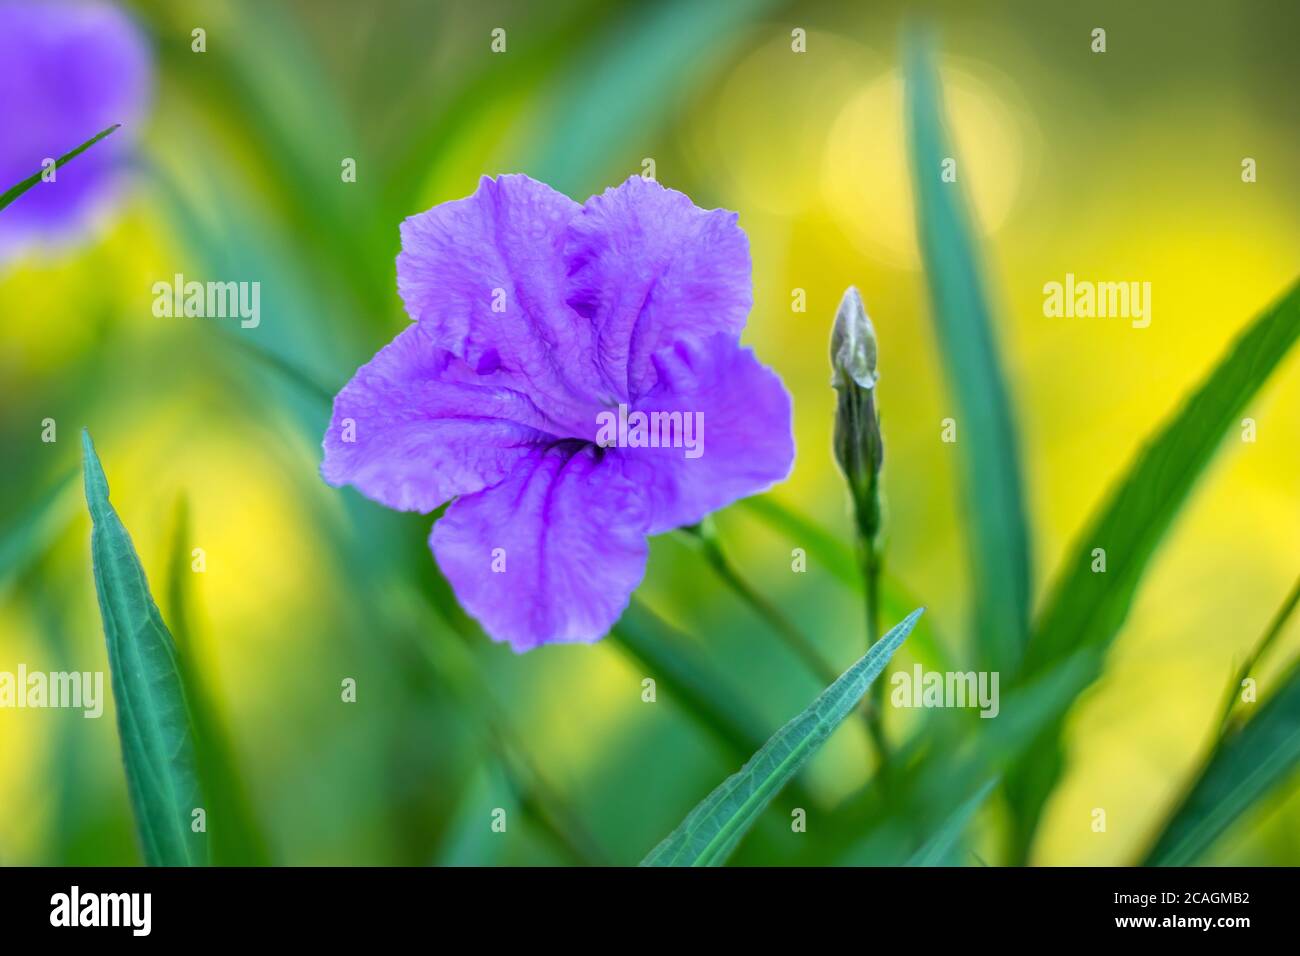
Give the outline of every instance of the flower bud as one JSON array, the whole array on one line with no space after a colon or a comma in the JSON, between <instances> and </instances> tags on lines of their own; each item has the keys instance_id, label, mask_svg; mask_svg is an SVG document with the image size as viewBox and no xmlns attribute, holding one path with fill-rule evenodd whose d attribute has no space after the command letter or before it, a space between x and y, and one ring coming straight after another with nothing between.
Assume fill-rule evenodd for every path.
<instances>
[{"instance_id":1,"label":"flower bud","mask_svg":"<svg viewBox=\"0 0 1300 956\"><path fill-rule=\"evenodd\" d=\"M867 544L874 541L880 530L881 514L878 478L883 462L883 446L875 402L877 347L875 333L856 288L848 287L838 309L831 338L832 384L837 393L837 409L834 428L834 450L836 459L850 489L859 534Z\"/></svg>"},{"instance_id":2,"label":"flower bud","mask_svg":"<svg viewBox=\"0 0 1300 956\"><path fill-rule=\"evenodd\" d=\"M877 343L873 326L866 312L859 291L851 285L844 294L836 314L831 338L832 386L842 388L853 382L864 389L873 389L877 379Z\"/></svg>"}]
</instances>

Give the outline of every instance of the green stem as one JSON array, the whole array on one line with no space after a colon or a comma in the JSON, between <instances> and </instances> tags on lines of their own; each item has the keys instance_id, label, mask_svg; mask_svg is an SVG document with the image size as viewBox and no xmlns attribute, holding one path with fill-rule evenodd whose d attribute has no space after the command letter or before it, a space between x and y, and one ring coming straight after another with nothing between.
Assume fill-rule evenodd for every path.
<instances>
[{"instance_id":1,"label":"green stem","mask_svg":"<svg viewBox=\"0 0 1300 956\"><path fill-rule=\"evenodd\" d=\"M828 686L839 678L839 671L832 666L794 624L773 604L748 584L740 575L726 556L716 535L716 529L711 520L707 518L701 524L683 530L699 543L708 562L723 581L771 627L824 685Z\"/></svg>"},{"instance_id":2,"label":"green stem","mask_svg":"<svg viewBox=\"0 0 1300 956\"><path fill-rule=\"evenodd\" d=\"M1240 697L1240 688L1242 683L1267 652L1284 628L1290 616L1300 602L1300 579L1299 577L1287 597L1274 616L1267 629L1254 648L1243 662L1227 690L1216 734L1217 740L1222 740L1228 731L1234 709Z\"/></svg>"},{"instance_id":3,"label":"green stem","mask_svg":"<svg viewBox=\"0 0 1300 956\"><path fill-rule=\"evenodd\" d=\"M863 547L864 590L868 648L879 639L880 601L879 594L881 563L879 552L873 541L865 541ZM875 681L871 690L871 706L868 712L868 727L879 758L882 775L888 764L889 748L883 725L883 717L886 695L886 680Z\"/></svg>"},{"instance_id":4,"label":"green stem","mask_svg":"<svg viewBox=\"0 0 1300 956\"><path fill-rule=\"evenodd\" d=\"M774 605L748 584L739 574L726 556L716 535L716 528L711 519L706 518L700 525L681 529L700 545L708 562L728 586L764 620L805 664L823 685L828 686L839 678L839 673L791 621ZM868 732L883 767L886 753L880 714L884 696L869 695L863 699L862 708ZM878 615L878 602L872 598L871 605Z\"/></svg>"}]
</instances>

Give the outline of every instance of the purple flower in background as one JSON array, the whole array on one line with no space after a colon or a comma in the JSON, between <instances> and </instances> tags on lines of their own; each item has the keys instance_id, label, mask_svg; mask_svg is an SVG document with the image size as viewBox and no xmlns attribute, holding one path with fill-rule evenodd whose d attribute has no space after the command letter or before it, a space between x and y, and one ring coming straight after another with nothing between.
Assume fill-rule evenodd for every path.
<instances>
[{"instance_id":1,"label":"purple flower in background","mask_svg":"<svg viewBox=\"0 0 1300 956\"><path fill-rule=\"evenodd\" d=\"M523 651L544 643L598 640L615 623L644 574L648 536L699 521L712 511L785 478L794 460L790 400L777 376L738 343L752 301L748 244L733 212L699 210L685 195L636 176L581 205L524 175L484 178L475 194L405 220L397 266L399 292L414 322L362 368L337 396L324 444L323 478L335 485L348 483L389 508L428 512L455 498L430 535L432 551L463 605L493 637Z\"/></svg>"},{"instance_id":2,"label":"purple flower in background","mask_svg":"<svg viewBox=\"0 0 1300 956\"><path fill-rule=\"evenodd\" d=\"M109 200L150 95L151 67L148 47L136 26L123 12L106 4L36 0L0 0L0 192L42 170L43 160L58 158L116 122L124 126L57 171L53 181L39 183L0 212L0 261L33 241L61 241L79 232Z\"/></svg>"}]
</instances>

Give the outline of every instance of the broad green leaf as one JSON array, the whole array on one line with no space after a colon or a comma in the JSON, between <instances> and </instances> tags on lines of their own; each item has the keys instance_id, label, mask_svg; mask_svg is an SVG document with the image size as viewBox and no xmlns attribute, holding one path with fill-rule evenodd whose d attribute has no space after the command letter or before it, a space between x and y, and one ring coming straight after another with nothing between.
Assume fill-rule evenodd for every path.
<instances>
[{"instance_id":1,"label":"broad green leaf","mask_svg":"<svg viewBox=\"0 0 1300 956\"><path fill-rule=\"evenodd\" d=\"M1027 639L1031 591L1030 544L1024 510L1017 435L998 357L990 308L978 265L975 242L959 185L941 180L941 163L956 154L944 128L939 82L922 39L912 36L908 45L906 79L908 121L920 245L931 298L931 313L955 407L966 515L970 529L968 539L980 667L1011 676L1019 665Z\"/></svg>"},{"instance_id":2,"label":"broad green leaf","mask_svg":"<svg viewBox=\"0 0 1300 956\"><path fill-rule=\"evenodd\" d=\"M996 783L996 779L988 781L974 794L959 806L937 832L904 864L913 867L925 867L943 865L949 860L953 851L974 814L984 804Z\"/></svg>"},{"instance_id":3,"label":"broad green leaf","mask_svg":"<svg viewBox=\"0 0 1300 956\"><path fill-rule=\"evenodd\" d=\"M42 176L45 170L40 170L13 186L0 195L0 211L28 190L42 181ZM119 128L121 124L114 124L55 160L54 169L60 168L101 140L105 138Z\"/></svg>"},{"instance_id":4,"label":"broad green leaf","mask_svg":"<svg viewBox=\"0 0 1300 956\"><path fill-rule=\"evenodd\" d=\"M788 783L855 707L912 629L924 609L917 609L878 641L807 708L773 735L739 772L728 778L691 812L674 832L652 850L641 864L657 866L700 865L721 865L784 785Z\"/></svg>"},{"instance_id":5,"label":"broad green leaf","mask_svg":"<svg viewBox=\"0 0 1300 956\"><path fill-rule=\"evenodd\" d=\"M1192 787L1172 813L1143 864L1147 865L1184 866L1195 864L1229 826L1293 774L1300 763L1300 662L1280 679L1281 688L1262 705L1257 715L1237 730L1220 740Z\"/></svg>"},{"instance_id":6,"label":"broad green leaf","mask_svg":"<svg viewBox=\"0 0 1300 956\"><path fill-rule=\"evenodd\" d=\"M1214 454L1223 435L1300 336L1300 282L1253 321L1175 415L1142 450L1112 491L1110 497L1069 551L1061 573L1044 608L1026 656L1026 669L1037 672L1081 648L1097 648L1104 655L1126 618L1143 575L1155 551ZM1026 855L1043 806L1062 769L1058 725L1051 728L1027 758L1021 772L1008 779L1008 794L1012 799L1020 858ZM1091 570L1094 548L1105 548L1107 565L1104 575Z\"/></svg>"},{"instance_id":7,"label":"broad green leaf","mask_svg":"<svg viewBox=\"0 0 1300 956\"><path fill-rule=\"evenodd\" d=\"M203 807L196 765L193 728L174 644L151 596L143 569L131 540L109 500L109 487L89 434L83 430L83 462L86 499L93 523L91 542L93 570L106 641L122 751L129 793L146 862L154 866L204 865L207 861L207 834L192 831L193 810Z\"/></svg>"},{"instance_id":8,"label":"broad green leaf","mask_svg":"<svg viewBox=\"0 0 1300 956\"><path fill-rule=\"evenodd\" d=\"M270 863L264 838L257 823L222 719L197 665L195 633L189 588L193 579L189 529L189 513L186 498L177 501L169 562L168 609L173 625L179 671L182 678L193 726L197 766L202 792L207 796L207 829L211 844L211 861L217 865L263 866Z\"/></svg>"}]
</instances>

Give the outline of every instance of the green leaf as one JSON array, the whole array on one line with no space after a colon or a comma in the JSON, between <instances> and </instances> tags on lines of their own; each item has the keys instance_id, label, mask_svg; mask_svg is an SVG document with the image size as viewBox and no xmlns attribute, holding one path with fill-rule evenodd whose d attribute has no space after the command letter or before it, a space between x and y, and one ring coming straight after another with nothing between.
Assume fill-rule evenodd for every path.
<instances>
[{"instance_id":1,"label":"green leaf","mask_svg":"<svg viewBox=\"0 0 1300 956\"><path fill-rule=\"evenodd\" d=\"M1026 656L1026 670L1036 673L1084 647L1099 650L1098 664L1123 624L1151 558L1215 452L1225 432L1300 336L1300 286L1299 282L1255 320L1168 423L1149 441L1112 491L1110 497L1067 554L1066 563L1046 603ZM1027 757L1023 772L1008 780L1017 826L1018 854L1024 858L1043 806L1062 769L1057 722ZM1091 572L1094 548L1106 549L1106 573Z\"/></svg>"},{"instance_id":2,"label":"green leaf","mask_svg":"<svg viewBox=\"0 0 1300 956\"><path fill-rule=\"evenodd\" d=\"M6 207L28 190L42 181L42 176L46 170L42 169L12 187L0 195L0 211ZM55 160L54 169L58 169L101 140L105 138L119 128L121 124L114 124L62 156Z\"/></svg>"},{"instance_id":3,"label":"green leaf","mask_svg":"<svg viewBox=\"0 0 1300 956\"><path fill-rule=\"evenodd\" d=\"M1300 763L1300 661L1281 680L1282 687L1268 699L1254 718L1218 743L1184 799L1176 807L1143 864L1147 866L1185 866L1195 864L1232 823L1289 777Z\"/></svg>"},{"instance_id":4,"label":"green leaf","mask_svg":"<svg viewBox=\"0 0 1300 956\"><path fill-rule=\"evenodd\" d=\"M488 824L490 809L498 807L506 811L507 818L514 817L518 799L499 761L488 756L471 776L445 834L433 865L448 867L494 866L501 864L506 841L494 834Z\"/></svg>"},{"instance_id":5,"label":"green leaf","mask_svg":"<svg viewBox=\"0 0 1300 956\"><path fill-rule=\"evenodd\" d=\"M1298 282L1254 321L1158 434L1146 444L1097 514L1067 554L1066 563L1042 613L1027 656L1030 667L1041 667L1083 646L1108 644L1125 620L1144 571L1156 549L1216 451L1223 435L1300 336L1300 286ZM1106 573L1091 572L1094 548L1106 549Z\"/></svg>"},{"instance_id":6,"label":"green leaf","mask_svg":"<svg viewBox=\"0 0 1300 956\"><path fill-rule=\"evenodd\" d=\"M931 312L949 385L955 402L965 504L971 530L968 540L980 666L1010 677L1018 666L1027 640L1031 589L1030 543L1024 512L1017 437L996 348L989 305L977 261L975 245L959 185L941 181L941 162L955 155L944 129L939 83L923 41L913 36L907 47L907 109L921 251L932 303Z\"/></svg>"},{"instance_id":7,"label":"green leaf","mask_svg":"<svg viewBox=\"0 0 1300 956\"><path fill-rule=\"evenodd\" d=\"M612 629L610 635L624 651L640 662L666 692L668 699L677 703L737 759L743 759L761 746L766 737L763 722L719 674L714 673L688 639L676 632L638 600L633 599L627 609Z\"/></svg>"},{"instance_id":8,"label":"green leaf","mask_svg":"<svg viewBox=\"0 0 1300 956\"><path fill-rule=\"evenodd\" d=\"M825 569L836 581L859 596L864 588L863 575L850 547L822 526L778 500L771 493L742 499L735 507L751 513L765 524L805 550L817 568ZM947 648L934 630L932 617L927 617L918 623L909 640L909 654L933 670L949 671L957 669ZM897 578L884 569L880 581L882 612L887 619L905 615L908 609L923 603Z\"/></svg>"},{"instance_id":9,"label":"green leaf","mask_svg":"<svg viewBox=\"0 0 1300 956\"><path fill-rule=\"evenodd\" d=\"M196 641L192 619L189 583L192 578L188 504L182 496L177 502L171 545L167 593L168 613L173 622L178 664L192 721L198 774L202 792L206 795L207 829L210 836L212 863L223 866L264 866L270 863L264 838L257 823L220 713L197 666Z\"/></svg>"},{"instance_id":10,"label":"green leaf","mask_svg":"<svg viewBox=\"0 0 1300 956\"><path fill-rule=\"evenodd\" d=\"M19 509L14 520L0 532L0 597L10 584L44 553L56 536L68 526L74 513L75 499L68 493L72 487L76 471L69 471L35 501Z\"/></svg>"},{"instance_id":11,"label":"green leaf","mask_svg":"<svg viewBox=\"0 0 1300 956\"><path fill-rule=\"evenodd\" d=\"M910 858L905 865L911 867L923 867L943 865L949 858L974 814L985 802L996 784L996 778L987 782L974 794L959 806L933 837Z\"/></svg>"},{"instance_id":12,"label":"green leaf","mask_svg":"<svg viewBox=\"0 0 1300 956\"><path fill-rule=\"evenodd\" d=\"M624 155L624 144L641 139L671 115L678 96L729 51L726 38L742 36L745 26L777 5L773 0L735 0L725 3L700 3L693 0L672 0L625 10L608 31L589 38L585 48L569 58L567 72L552 94L549 111L537 125L547 133L533 176L570 195L585 194L596 180L603 177L612 157ZM635 110L627 109L629 102L638 104Z\"/></svg>"},{"instance_id":13,"label":"green leaf","mask_svg":"<svg viewBox=\"0 0 1300 956\"><path fill-rule=\"evenodd\" d=\"M838 675L838 669L829 663L818 646L806 637L778 606L750 584L729 560L719 538L716 525L711 516L707 516L698 524L680 529L685 539L700 550L705 560L722 581L747 608L761 618L782 641L790 652L800 659L818 682L822 684L832 683Z\"/></svg>"},{"instance_id":14,"label":"green leaf","mask_svg":"<svg viewBox=\"0 0 1300 956\"><path fill-rule=\"evenodd\" d=\"M642 866L722 865L731 852L783 786L787 784L856 706L911 630L924 609L918 609L893 628L795 718L774 734L740 771L727 779L689 814L680 826L643 859Z\"/></svg>"},{"instance_id":15,"label":"green leaf","mask_svg":"<svg viewBox=\"0 0 1300 956\"><path fill-rule=\"evenodd\" d=\"M192 811L203 806L197 774L193 728L173 641L152 599L142 567L131 540L109 500L109 487L88 432L83 431L83 459L86 500L93 522L91 545L94 577L103 622L128 789L146 862L155 866L203 865L207 859L206 834L191 831Z\"/></svg>"},{"instance_id":16,"label":"green leaf","mask_svg":"<svg viewBox=\"0 0 1300 956\"><path fill-rule=\"evenodd\" d=\"M997 719L983 719L970 710L933 710L900 751L900 768L888 789L882 786L879 777L869 782L862 799L847 802L824 817L817 830L831 841L826 853L840 852L840 865L899 865L907 860L907 853L882 854L872 833L876 828L910 829L910 846L934 833L990 777L1006 778L1006 772L1052 721L1058 720L1096 671L1095 651L1083 651L1001 695Z\"/></svg>"},{"instance_id":17,"label":"green leaf","mask_svg":"<svg viewBox=\"0 0 1300 956\"><path fill-rule=\"evenodd\" d=\"M1234 710L1240 697L1242 685L1267 654L1278 638L1283 632L1290 617L1300 604L1300 579L1297 579L1281 606L1274 615L1263 635L1245 658L1227 686L1219 723L1218 737L1224 736L1236 722Z\"/></svg>"},{"instance_id":18,"label":"green leaf","mask_svg":"<svg viewBox=\"0 0 1300 956\"><path fill-rule=\"evenodd\" d=\"M822 527L769 494L742 499L737 505L751 512L766 524L798 544L841 583L859 593L864 585L850 546Z\"/></svg>"}]
</instances>

